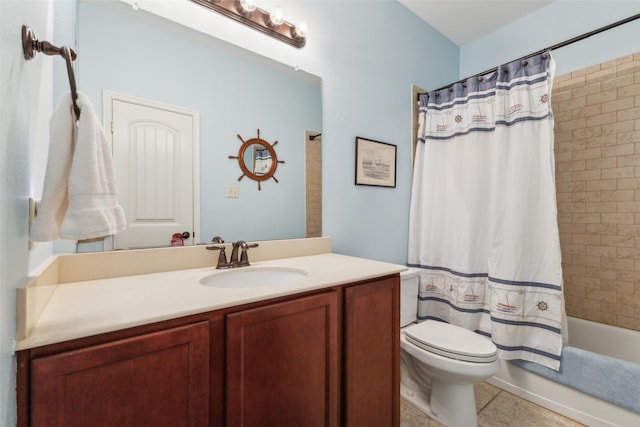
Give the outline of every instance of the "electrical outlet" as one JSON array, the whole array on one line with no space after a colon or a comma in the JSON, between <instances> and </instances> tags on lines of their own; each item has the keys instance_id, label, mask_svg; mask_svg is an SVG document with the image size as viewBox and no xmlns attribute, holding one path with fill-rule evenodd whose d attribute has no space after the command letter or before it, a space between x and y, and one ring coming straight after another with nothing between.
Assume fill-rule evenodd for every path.
<instances>
[{"instance_id":1,"label":"electrical outlet","mask_svg":"<svg viewBox=\"0 0 640 427\"><path fill-rule=\"evenodd\" d=\"M226 187L226 197L229 198L238 198L239 196L239 186L235 185L230 185Z\"/></svg>"}]
</instances>

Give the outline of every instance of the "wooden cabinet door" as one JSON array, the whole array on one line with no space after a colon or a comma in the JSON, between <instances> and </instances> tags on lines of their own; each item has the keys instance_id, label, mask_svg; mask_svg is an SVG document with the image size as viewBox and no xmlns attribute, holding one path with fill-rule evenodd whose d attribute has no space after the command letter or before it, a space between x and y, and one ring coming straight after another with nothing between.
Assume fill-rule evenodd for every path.
<instances>
[{"instance_id":1,"label":"wooden cabinet door","mask_svg":"<svg viewBox=\"0 0 640 427\"><path fill-rule=\"evenodd\" d=\"M208 321L194 324L50 356L34 359L31 363L32 416L31 421L33 426L82 427L93 427L190 426L199 427L208 425L209 390L209 338Z\"/></svg>"},{"instance_id":2,"label":"wooden cabinet door","mask_svg":"<svg viewBox=\"0 0 640 427\"><path fill-rule=\"evenodd\" d=\"M345 394L344 398L345 412L345 425L349 427L386 427L399 426L399 276L345 288L345 336L344 340L345 352Z\"/></svg>"},{"instance_id":3,"label":"wooden cabinet door","mask_svg":"<svg viewBox=\"0 0 640 427\"><path fill-rule=\"evenodd\" d=\"M338 340L338 301L336 292L328 292L227 315L227 426L262 427L291 427L337 426L339 417Z\"/></svg>"}]
</instances>

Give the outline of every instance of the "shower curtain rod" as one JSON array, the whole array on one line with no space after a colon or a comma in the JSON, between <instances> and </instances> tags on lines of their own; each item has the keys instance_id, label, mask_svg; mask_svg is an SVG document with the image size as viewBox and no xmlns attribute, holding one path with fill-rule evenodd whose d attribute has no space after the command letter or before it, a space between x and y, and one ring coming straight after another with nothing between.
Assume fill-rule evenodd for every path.
<instances>
[{"instance_id":1,"label":"shower curtain rod","mask_svg":"<svg viewBox=\"0 0 640 427\"><path fill-rule=\"evenodd\" d=\"M640 14L637 14L621 20L583 34L561 42L549 47L524 56L513 61L515 61L527 59L542 53L558 49L567 46L603 32L614 28L638 19L640 18ZM497 66L487 70L473 75L462 80L457 81L437 89L435 91L445 90L443 89L451 88L454 84L464 82L469 78L478 77L497 71L498 67ZM428 94L426 93L418 93L417 97L419 101L420 95Z\"/></svg>"}]
</instances>

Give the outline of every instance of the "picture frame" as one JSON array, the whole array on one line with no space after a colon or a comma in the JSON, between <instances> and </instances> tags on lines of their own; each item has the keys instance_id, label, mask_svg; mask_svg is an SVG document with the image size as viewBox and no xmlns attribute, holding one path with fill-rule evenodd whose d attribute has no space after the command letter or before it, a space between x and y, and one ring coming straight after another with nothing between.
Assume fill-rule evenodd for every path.
<instances>
[{"instance_id":1,"label":"picture frame","mask_svg":"<svg viewBox=\"0 0 640 427\"><path fill-rule=\"evenodd\" d=\"M356 137L356 154L355 177L355 185L361 185L396 188L396 180L397 146L392 144L373 140L361 137Z\"/></svg>"}]
</instances>

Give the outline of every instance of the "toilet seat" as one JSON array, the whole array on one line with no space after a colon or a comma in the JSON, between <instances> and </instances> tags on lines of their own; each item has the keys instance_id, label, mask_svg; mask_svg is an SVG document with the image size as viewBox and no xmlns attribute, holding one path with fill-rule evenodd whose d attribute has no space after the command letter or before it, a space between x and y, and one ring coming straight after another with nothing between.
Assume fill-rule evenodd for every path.
<instances>
[{"instance_id":1,"label":"toilet seat","mask_svg":"<svg viewBox=\"0 0 640 427\"><path fill-rule=\"evenodd\" d=\"M497 348L493 342L486 338L478 334L464 328L443 322L431 320L426 321L404 328L403 331L408 342L424 350L446 357L464 361L480 363L489 363L495 361L498 357Z\"/></svg>"}]
</instances>

